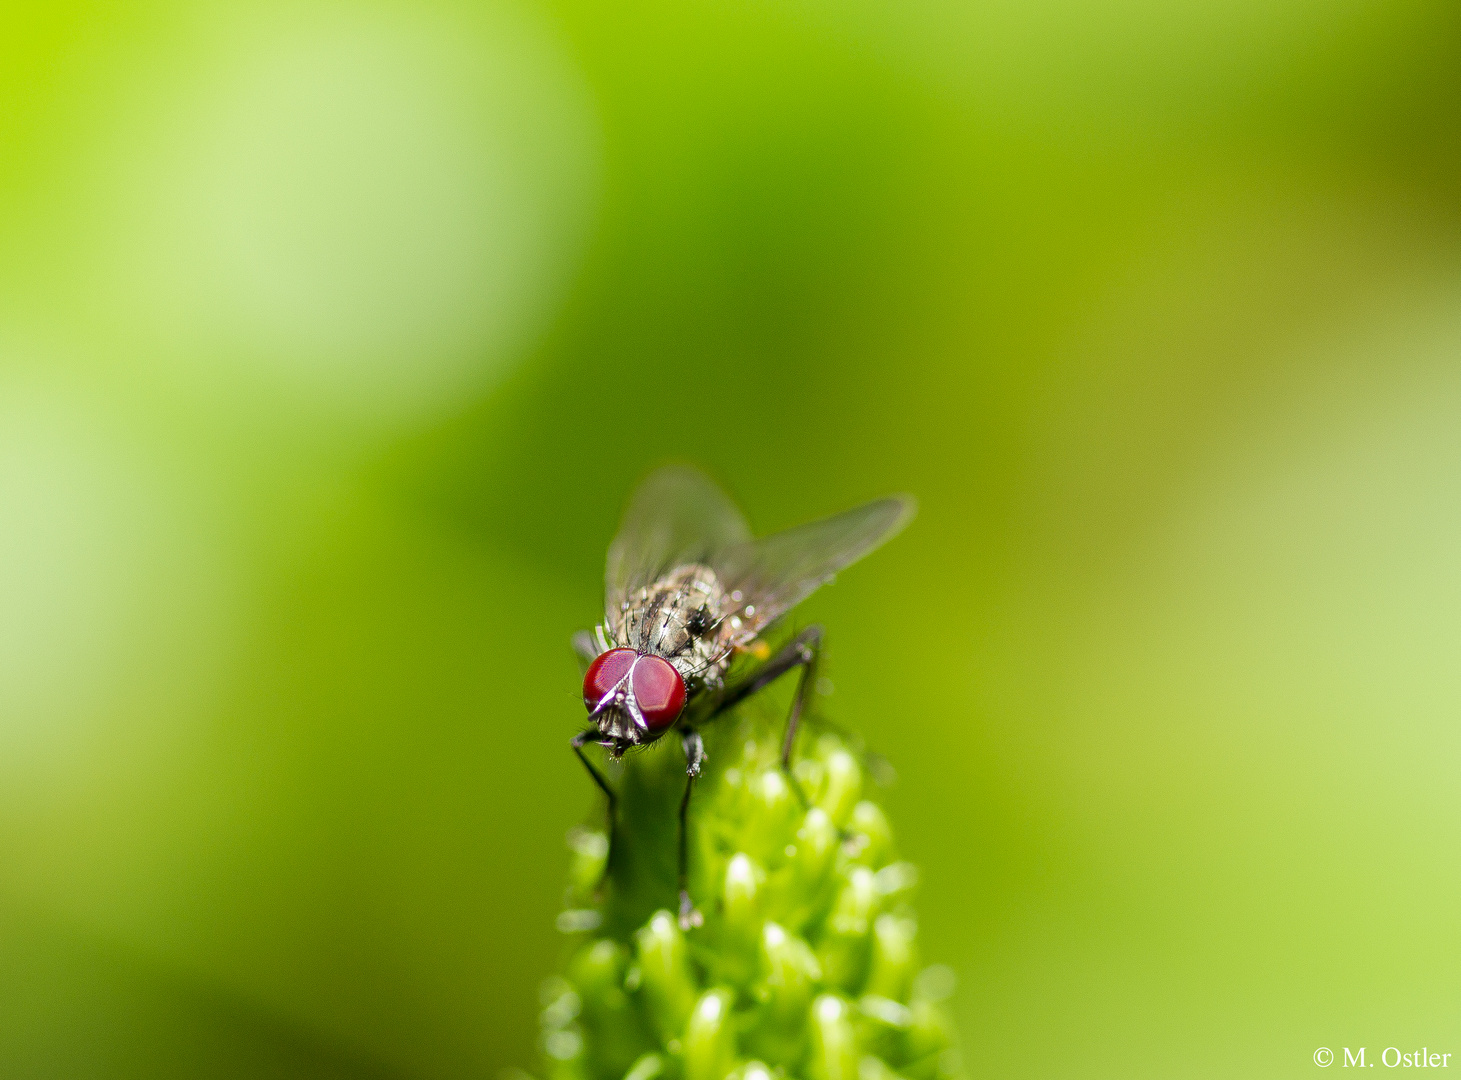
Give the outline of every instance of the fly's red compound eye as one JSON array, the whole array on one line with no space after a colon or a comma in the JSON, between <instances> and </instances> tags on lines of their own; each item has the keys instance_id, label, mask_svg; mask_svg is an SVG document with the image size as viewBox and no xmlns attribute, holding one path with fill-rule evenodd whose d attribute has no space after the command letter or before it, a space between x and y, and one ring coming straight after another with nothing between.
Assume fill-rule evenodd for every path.
<instances>
[{"instance_id":1,"label":"fly's red compound eye","mask_svg":"<svg viewBox=\"0 0 1461 1080\"><path fill-rule=\"evenodd\" d=\"M686 694L683 679L673 665L663 658L655 656L642 656L633 669L632 684L637 704L650 730L659 730L669 726L678 718L684 706Z\"/></svg>"},{"instance_id":2,"label":"fly's red compound eye","mask_svg":"<svg viewBox=\"0 0 1461 1080\"><path fill-rule=\"evenodd\" d=\"M629 672L637 656L633 649L617 648L604 652L592 661L585 675L583 689L585 705L592 710Z\"/></svg>"}]
</instances>

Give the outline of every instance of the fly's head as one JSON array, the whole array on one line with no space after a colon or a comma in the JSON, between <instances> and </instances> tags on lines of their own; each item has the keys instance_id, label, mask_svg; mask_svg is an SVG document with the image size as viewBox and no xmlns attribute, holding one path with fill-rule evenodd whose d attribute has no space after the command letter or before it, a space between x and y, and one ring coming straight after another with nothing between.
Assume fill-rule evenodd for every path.
<instances>
[{"instance_id":1,"label":"fly's head","mask_svg":"<svg viewBox=\"0 0 1461 1080\"><path fill-rule=\"evenodd\" d=\"M633 745L653 741L675 723L685 706L686 690L684 679L674 665L663 657L641 653L631 648L618 647L606 650L593 660L585 674L583 692L590 719L598 726L602 734L616 745Z\"/></svg>"}]
</instances>

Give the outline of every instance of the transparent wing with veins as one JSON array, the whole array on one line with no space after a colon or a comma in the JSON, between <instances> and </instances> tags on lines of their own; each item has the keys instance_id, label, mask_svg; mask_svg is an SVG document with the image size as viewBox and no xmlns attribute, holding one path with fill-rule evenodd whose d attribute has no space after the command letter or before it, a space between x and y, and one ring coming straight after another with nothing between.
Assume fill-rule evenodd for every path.
<instances>
[{"instance_id":1,"label":"transparent wing with veins","mask_svg":"<svg viewBox=\"0 0 1461 1080\"><path fill-rule=\"evenodd\" d=\"M711 567L724 594L718 636L729 646L744 644L834 576L899 532L913 515L915 502L907 496L886 497L825 519L754 540L741 514L730 500L700 472L684 467L667 467L651 475L636 492L608 554L606 573L606 624L612 635L622 643L626 612L641 592L677 569L696 564Z\"/></svg>"},{"instance_id":2,"label":"transparent wing with veins","mask_svg":"<svg viewBox=\"0 0 1461 1080\"><path fill-rule=\"evenodd\" d=\"M647 588L675 569L692 564L709 565L716 553L750 542L750 532L743 517L732 502L706 476L690 468L673 466L658 470L643 482L633 497L607 556L605 605L607 624L614 637L622 642L626 607L641 589Z\"/></svg>"},{"instance_id":3,"label":"transparent wing with veins","mask_svg":"<svg viewBox=\"0 0 1461 1080\"><path fill-rule=\"evenodd\" d=\"M909 496L895 496L871 502L840 514L765 537L731 545L713 554L710 563L732 603L726 619L739 622L731 638L732 644L746 644L774 621L846 567L864 556L899 532L912 517L916 505Z\"/></svg>"}]
</instances>

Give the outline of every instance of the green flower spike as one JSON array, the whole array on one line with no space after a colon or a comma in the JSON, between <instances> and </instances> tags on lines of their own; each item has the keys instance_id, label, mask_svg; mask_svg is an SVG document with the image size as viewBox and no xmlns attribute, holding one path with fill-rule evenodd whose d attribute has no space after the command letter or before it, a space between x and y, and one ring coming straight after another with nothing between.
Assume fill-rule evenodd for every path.
<instances>
[{"instance_id":1,"label":"green flower spike","mask_svg":"<svg viewBox=\"0 0 1461 1080\"><path fill-rule=\"evenodd\" d=\"M557 921L574 942L565 975L543 984L542 1044L550 1080L955 1080L962 1075L954 1037L943 1003L953 991L953 973L940 965L920 970L911 896L918 882L915 868L896 859L892 834L883 810L865 798L864 766L837 736L805 736L792 783L779 767L778 741L743 719L706 729L709 758L692 800L689 828L691 894L704 917L704 926L685 932L670 911L676 896L676 808L685 786L683 759L669 746L627 757L618 773L619 817L609 878L599 891L609 846L603 833L576 829L570 836L571 864L566 908Z\"/></svg>"}]
</instances>

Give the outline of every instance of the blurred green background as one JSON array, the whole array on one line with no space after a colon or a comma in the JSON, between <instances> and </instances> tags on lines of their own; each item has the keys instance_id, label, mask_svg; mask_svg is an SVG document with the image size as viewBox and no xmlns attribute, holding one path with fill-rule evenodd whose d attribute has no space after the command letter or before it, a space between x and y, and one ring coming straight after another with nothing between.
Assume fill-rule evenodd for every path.
<instances>
[{"instance_id":1,"label":"blurred green background","mask_svg":"<svg viewBox=\"0 0 1461 1080\"><path fill-rule=\"evenodd\" d=\"M956 1006L972 1075L994 1077L1301 1076L1316 1046L1460 1048L1461 480L1461 9L1451 0L986 0L458 4L444 1L10 3L0 17L0 1068L5 1077L486 1077L535 1061L536 985L558 962L564 831L597 808L566 742L583 716L568 635L597 617L603 552L634 481L665 459L700 462L767 532L897 489L922 500L912 529L806 605L829 626L830 711L890 758L902 777L886 798L908 857L924 866L923 939L963 980Z\"/></svg>"}]
</instances>

